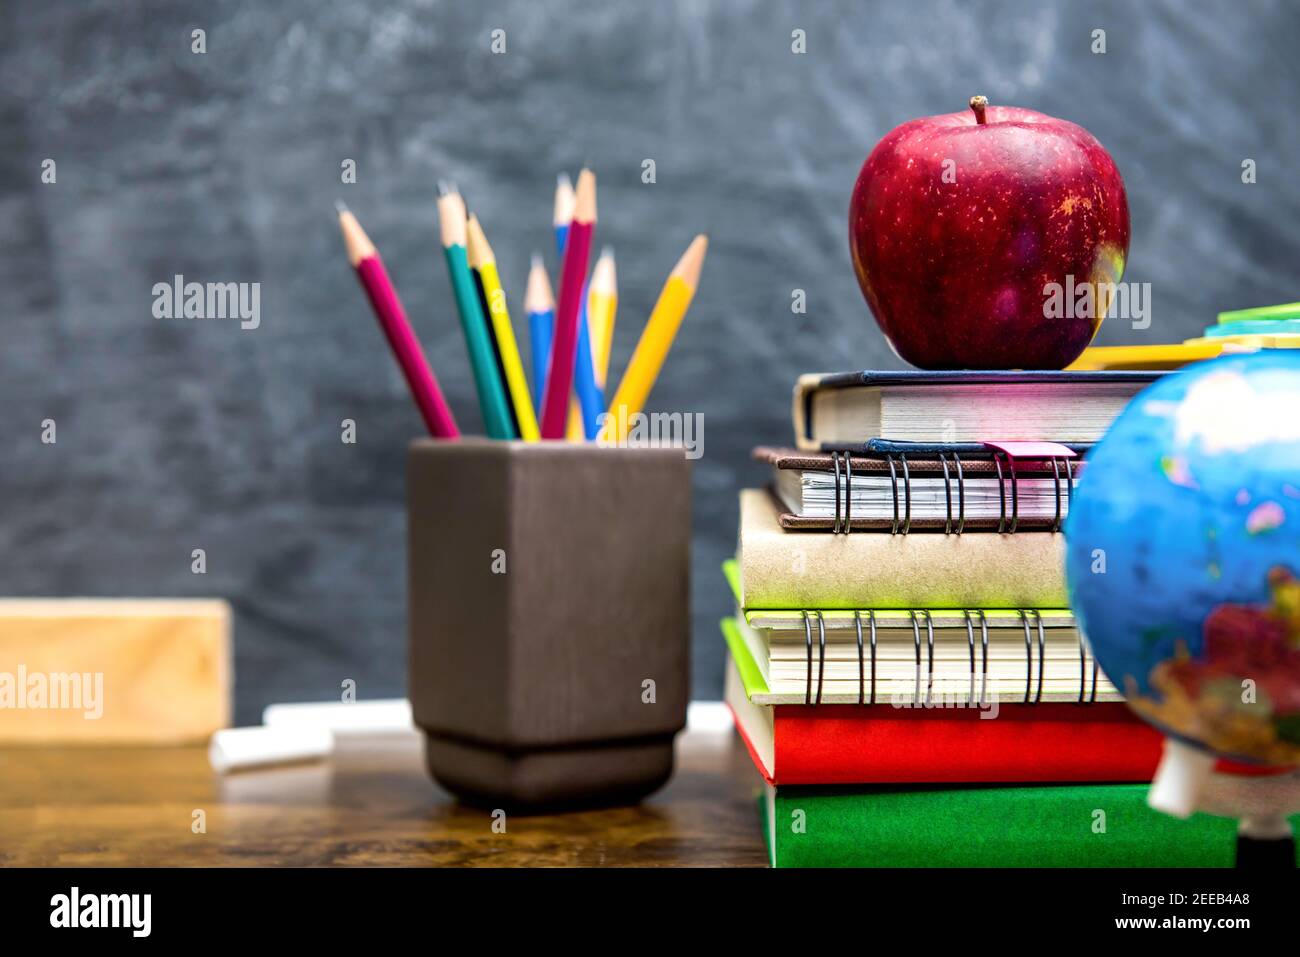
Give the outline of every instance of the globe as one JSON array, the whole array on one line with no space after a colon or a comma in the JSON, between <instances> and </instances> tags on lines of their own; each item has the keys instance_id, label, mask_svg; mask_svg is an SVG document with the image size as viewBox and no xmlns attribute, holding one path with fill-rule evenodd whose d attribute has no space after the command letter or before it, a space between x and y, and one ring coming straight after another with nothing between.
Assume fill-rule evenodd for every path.
<instances>
[{"instance_id":1,"label":"globe","mask_svg":"<svg viewBox=\"0 0 1300 957\"><path fill-rule=\"evenodd\" d=\"M1166 376L1137 395L1089 454L1066 519L1067 574L1072 604L1099 664L1136 713L1168 735L1221 757L1274 765L1300 765L1300 352L1274 350L1217 358Z\"/></svg>"}]
</instances>

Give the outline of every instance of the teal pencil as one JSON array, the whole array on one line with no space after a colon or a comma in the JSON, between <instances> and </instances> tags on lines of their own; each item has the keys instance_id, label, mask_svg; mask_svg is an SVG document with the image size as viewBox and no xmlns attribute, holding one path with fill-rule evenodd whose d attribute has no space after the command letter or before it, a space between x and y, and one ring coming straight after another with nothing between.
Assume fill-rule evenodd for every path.
<instances>
[{"instance_id":1,"label":"teal pencil","mask_svg":"<svg viewBox=\"0 0 1300 957\"><path fill-rule=\"evenodd\" d=\"M462 325L486 430L489 438L506 440L517 438L508 401L495 356L493 343L468 261L466 244L467 230L466 208L463 199L455 189L440 183L438 205L441 239Z\"/></svg>"}]
</instances>

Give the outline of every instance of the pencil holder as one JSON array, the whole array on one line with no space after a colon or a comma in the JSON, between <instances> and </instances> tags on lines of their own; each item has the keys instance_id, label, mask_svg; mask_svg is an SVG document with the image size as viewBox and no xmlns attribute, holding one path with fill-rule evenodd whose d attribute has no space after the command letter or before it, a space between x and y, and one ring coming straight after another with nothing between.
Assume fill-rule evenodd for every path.
<instances>
[{"instance_id":1,"label":"pencil holder","mask_svg":"<svg viewBox=\"0 0 1300 957\"><path fill-rule=\"evenodd\" d=\"M559 442L433 441L413 441L408 458L409 689L415 722L425 735L427 766L436 781L466 803L509 808L565 807L632 802L660 787L672 773L674 734L684 726L689 692L691 495L689 462L681 449L616 449Z\"/></svg>"}]
</instances>

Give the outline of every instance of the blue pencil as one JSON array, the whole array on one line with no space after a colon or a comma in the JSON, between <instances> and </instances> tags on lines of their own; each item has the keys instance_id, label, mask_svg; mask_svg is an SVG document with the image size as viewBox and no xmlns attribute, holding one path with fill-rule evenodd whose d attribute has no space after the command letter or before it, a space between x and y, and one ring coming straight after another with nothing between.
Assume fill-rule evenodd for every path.
<instances>
[{"instance_id":1,"label":"blue pencil","mask_svg":"<svg viewBox=\"0 0 1300 957\"><path fill-rule=\"evenodd\" d=\"M582 414L584 430L588 440L594 440L599 433L598 418L605 410L605 402L603 392L595 378L594 360L591 348L588 315L588 282L583 282L578 345L575 360L575 386Z\"/></svg>"},{"instance_id":2,"label":"blue pencil","mask_svg":"<svg viewBox=\"0 0 1300 957\"><path fill-rule=\"evenodd\" d=\"M541 256L534 254L527 282L524 305L528 320L531 348L531 361L535 401L539 408L543 400L553 334L555 303L553 291Z\"/></svg>"}]
</instances>

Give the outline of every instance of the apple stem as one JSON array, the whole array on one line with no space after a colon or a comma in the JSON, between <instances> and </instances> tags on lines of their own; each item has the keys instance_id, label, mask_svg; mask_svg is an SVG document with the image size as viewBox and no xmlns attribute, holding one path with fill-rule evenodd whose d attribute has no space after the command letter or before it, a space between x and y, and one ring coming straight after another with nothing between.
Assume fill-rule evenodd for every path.
<instances>
[{"instance_id":1,"label":"apple stem","mask_svg":"<svg viewBox=\"0 0 1300 957\"><path fill-rule=\"evenodd\" d=\"M985 113L988 102L987 96L977 95L970 98L969 103L970 108L974 111L978 125L986 125L986 117Z\"/></svg>"}]
</instances>

